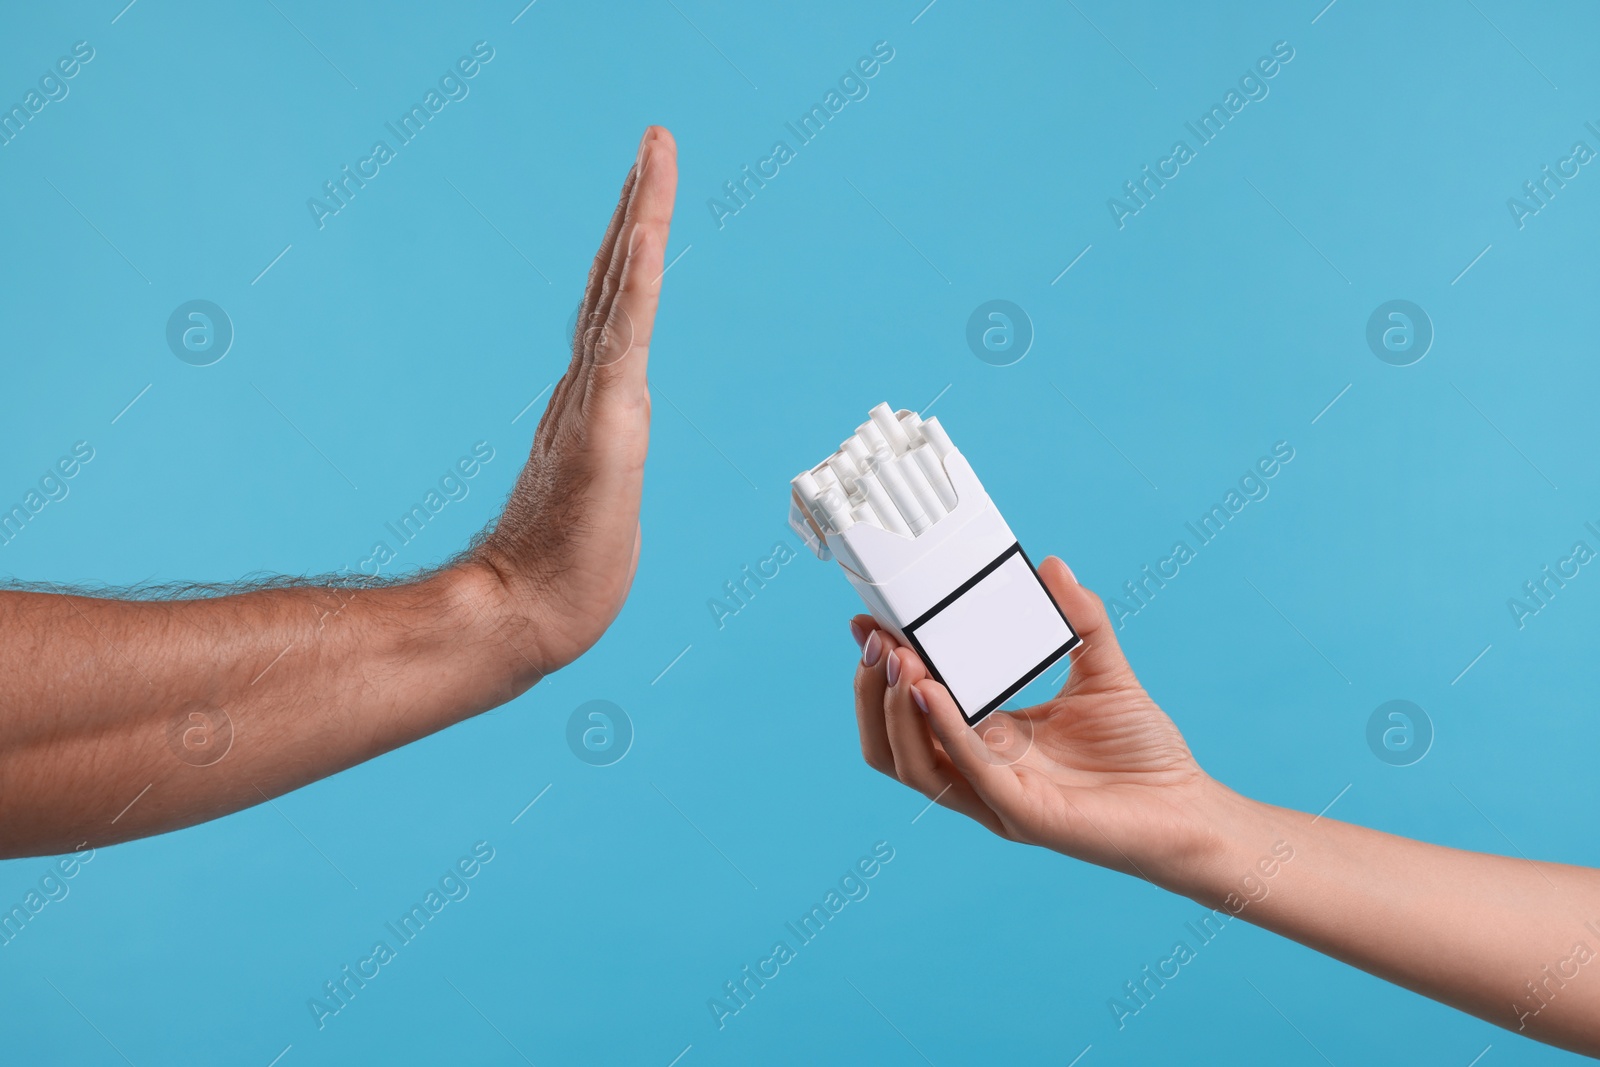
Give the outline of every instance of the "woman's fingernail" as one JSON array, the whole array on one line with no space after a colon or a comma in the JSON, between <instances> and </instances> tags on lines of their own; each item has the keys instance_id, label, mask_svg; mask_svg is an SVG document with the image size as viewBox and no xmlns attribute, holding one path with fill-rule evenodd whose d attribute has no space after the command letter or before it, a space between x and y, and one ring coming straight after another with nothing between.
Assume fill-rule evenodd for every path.
<instances>
[{"instance_id":1,"label":"woman's fingernail","mask_svg":"<svg viewBox=\"0 0 1600 1067\"><path fill-rule=\"evenodd\" d=\"M897 685L901 671L899 657L895 654L891 652L886 665L886 673L888 684L892 687Z\"/></svg>"},{"instance_id":2,"label":"woman's fingernail","mask_svg":"<svg viewBox=\"0 0 1600 1067\"><path fill-rule=\"evenodd\" d=\"M1062 559L1061 563L1068 576L1075 584L1079 584L1072 569Z\"/></svg>"},{"instance_id":3,"label":"woman's fingernail","mask_svg":"<svg viewBox=\"0 0 1600 1067\"><path fill-rule=\"evenodd\" d=\"M851 635L860 649L864 648L867 637L865 629L853 619L849 623Z\"/></svg>"},{"instance_id":4,"label":"woman's fingernail","mask_svg":"<svg viewBox=\"0 0 1600 1067\"><path fill-rule=\"evenodd\" d=\"M919 709L924 714L928 714L929 709L925 699L919 688L913 687L911 693L914 702Z\"/></svg>"},{"instance_id":5,"label":"woman's fingernail","mask_svg":"<svg viewBox=\"0 0 1600 1067\"><path fill-rule=\"evenodd\" d=\"M874 667L882 655L882 640L880 631L874 630L868 637L863 647L862 664L867 667Z\"/></svg>"}]
</instances>

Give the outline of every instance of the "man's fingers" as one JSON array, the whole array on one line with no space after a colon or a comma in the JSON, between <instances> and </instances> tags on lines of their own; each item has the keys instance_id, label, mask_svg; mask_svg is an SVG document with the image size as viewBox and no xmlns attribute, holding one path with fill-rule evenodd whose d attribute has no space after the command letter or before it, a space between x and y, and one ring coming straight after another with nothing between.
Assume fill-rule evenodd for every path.
<instances>
[{"instance_id":1,"label":"man's fingers","mask_svg":"<svg viewBox=\"0 0 1600 1067\"><path fill-rule=\"evenodd\" d=\"M650 127L641 152L636 185L627 207L618 239L619 252L612 257L595 311L591 316L591 357L596 366L607 367L626 361L617 374L604 376L609 380L618 379L642 392L644 386L646 357L648 353L660 291L677 178L675 142L664 128Z\"/></svg>"},{"instance_id":2,"label":"man's fingers","mask_svg":"<svg viewBox=\"0 0 1600 1067\"><path fill-rule=\"evenodd\" d=\"M600 247L589 273L577 320L573 342L574 356L580 356L585 351L584 338L591 325L590 319L598 306L604 282L617 250L617 244L627 210L637 183L638 167L636 163L629 171L622 188L616 207L601 241Z\"/></svg>"},{"instance_id":3,"label":"man's fingers","mask_svg":"<svg viewBox=\"0 0 1600 1067\"><path fill-rule=\"evenodd\" d=\"M670 132L663 127L653 125L647 132L646 152L641 157L640 170L642 184L629 212L633 223L659 229L665 245L666 230L670 225L673 212L677 178L676 143Z\"/></svg>"},{"instance_id":4,"label":"man's fingers","mask_svg":"<svg viewBox=\"0 0 1600 1067\"><path fill-rule=\"evenodd\" d=\"M595 371L591 381L603 388L618 380L625 380L633 387L626 392L640 398L644 396L645 374L654 319L659 301L664 259L664 247L654 232L647 228L637 227L632 229L617 290L603 321L592 333L590 359Z\"/></svg>"},{"instance_id":5,"label":"man's fingers","mask_svg":"<svg viewBox=\"0 0 1600 1067\"><path fill-rule=\"evenodd\" d=\"M1115 628L1100 597L1080 584L1065 563L1055 556L1049 556L1039 565L1039 575L1058 606L1082 639L1082 643L1072 652L1072 677L1067 684L1085 684L1089 679L1120 680L1123 674L1132 674L1115 634Z\"/></svg>"},{"instance_id":6,"label":"man's fingers","mask_svg":"<svg viewBox=\"0 0 1600 1067\"><path fill-rule=\"evenodd\" d=\"M619 238L637 183L639 169L637 159L625 179L616 205L590 270L574 326L568 370L558 382L546 407L546 415L557 415L583 400L586 393L584 373L593 339L600 329L600 323L594 320L606 278L614 260L620 256ZM641 154L651 135L648 128L638 149Z\"/></svg>"}]
</instances>

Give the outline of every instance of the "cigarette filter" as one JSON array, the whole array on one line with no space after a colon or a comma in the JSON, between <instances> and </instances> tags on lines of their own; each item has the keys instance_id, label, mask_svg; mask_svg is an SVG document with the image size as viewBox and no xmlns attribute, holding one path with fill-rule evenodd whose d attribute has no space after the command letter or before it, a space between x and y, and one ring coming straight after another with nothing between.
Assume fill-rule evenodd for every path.
<instances>
[{"instance_id":1,"label":"cigarette filter","mask_svg":"<svg viewBox=\"0 0 1600 1067\"><path fill-rule=\"evenodd\" d=\"M789 523L820 559L835 559L878 623L916 650L934 678L947 686L968 724L977 724L1082 641L1045 588L1031 562L968 463L936 419L922 420L911 411L894 412L880 403L866 424L831 456L794 479ZM817 499L820 471L857 470L860 476L834 480Z\"/></svg>"}]
</instances>

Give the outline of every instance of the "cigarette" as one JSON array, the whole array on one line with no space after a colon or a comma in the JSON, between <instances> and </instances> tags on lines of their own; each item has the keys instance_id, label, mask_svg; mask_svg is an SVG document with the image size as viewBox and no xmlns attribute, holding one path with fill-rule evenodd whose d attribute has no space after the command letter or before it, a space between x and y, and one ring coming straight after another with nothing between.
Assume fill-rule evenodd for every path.
<instances>
[{"instance_id":1,"label":"cigarette","mask_svg":"<svg viewBox=\"0 0 1600 1067\"><path fill-rule=\"evenodd\" d=\"M959 501L942 459L955 449L936 419L924 420L912 410L898 414L885 403L872 408L869 418L826 461L794 479L796 494L819 528L837 533L855 523L866 522L903 536L917 537L954 510Z\"/></svg>"},{"instance_id":2,"label":"cigarette","mask_svg":"<svg viewBox=\"0 0 1600 1067\"><path fill-rule=\"evenodd\" d=\"M936 417L922 422L920 428L937 455L941 460L956 449Z\"/></svg>"},{"instance_id":3,"label":"cigarette","mask_svg":"<svg viewBox=\"0 0 1600 1067\"><path fill-rule=\"evenodd\" d=\"M819 527L823 525L823 515L821 511L819 498L821 493L821 488L809 471L795 477L791 484L801 505L816 522Z\"/></svg>"},{"instance_id":4,"label":"cigarette","mask_svg":"<svg viewBox=\"0 0 1600 1067\"><path fill-rule=\"evenodd\" d=\"M833 533L841 533L853 525L855 521L845 497L837 487L831 487L823 491L820 500L821 506Z\"/></svg>"},{"instance_id":5,"label":"cigarette","mask_svg":"<svg viewBox=\"0 0 1600 1067\"><path fill-rule=\"evenodd\" d=\"M861 475L867 473L872 469L873 463L870 448L857 436L852 436L841 444L840 449L854 464Z\"/></svg>"},{"instance_id":6,"label":"cigarette","mask_svg":"<svg viewBox=\"0 0 1600 1067\"><path fill-rule=\"evenodd\" d=\"M887 443L883 443L880 449L875 452L877 463L876 473L886 492L913 535L920 534L929 527L932 523L901 471L898 463L889 451Z\"/></svg>"},{"instance_id":7,"label":"cigarette","mask_svg":"<svg viewBox=\"0 0 1600 1067\"><path fill-rule=\"evenodd\" d=\"M882 451L886 449L893 455L893 450L890 446L888 440L874 423L870 420L858 427L856 436L863 444L876 461Z\"/></svg>"},{"instance_id":8,"label":"cigarette","mask_svg":"<svg viewBox=\"0 0 1600 1067\"><path fill-rule=\"evenodd\" d=\"M911 448L915 448L925 443L925 438L921 431L922 419L916 411L907 411L900 416L900 422L908 438Z\"/></svg>"},{"instance_id":9,"label":"cigarette","mask_svg":"<svg viewBox=\"0 0 1600 1067\"><path fill-rule=\"evenodd\" d=\"M841 453L836 453L828 459L826 466L834 474L843 490L848 494L853 490L856 481L860 473L854 462L848 455Z\"/></svg>"},{"instance_id":10,"label":"cigarette","mask_svg":"<svg viewBox=\"0 0 1600 1067\"><path fill-rule=\"evenodd\" d=\"M896 456L904 454L910 446L908 435L887 403L877 404L869 413L871 421L880 432Z\"/></svg>"},{"instance_id":11,"label":"cigarette","mask_svg":"<svg viewBox=\"0 0 1600 1067\"><path fill-rule=\"evenodd\" d=\"M866 496L867 501L879 519L878 525L891 532L907 536L912 532L909 525L896 505L885 490L885 486L880 480L878 471L874 470L863 474L857 481Z\"/></svg>"},{"instance_id":12,"label":"cigarette","mask_svg":"<svg viewBox=\"0 0 1600 1067\"><path fill-rule=\"evenodd\" d=\"M911 489L932 525L949 512L911 453L898 457L895 463L901 475Z\"/></svg>"},{"instance_id":13,"label":"cigarette","mask_svg":"<svg viewBox=\"0 0 1600 1067\"><path fill-rule=\"evenodd\" d=\"M912 451L911 456L926 478L941 502L947 510L954 510L958 502L957 495L940 459L936 454L931 444L926 444Z\"/></svg>"},{"instance_id":14,"label":"cigarette","mask_svg":"<svg viewBox=\"0 0 1600 1067\"><path fill-rule=\"evenodd\" d=\"M879 625L918 652L931 675L944 684L966 723L974 726L1065 657L1082 641L1049 593L1014 534L968 462L936 420L878 405L835 455L796 479L790 523L820 559L834 558ZM801 503L810 493L827 532L818 541ZM885 532L870 533L867 523Z\"/></svg>"}]
</instances>

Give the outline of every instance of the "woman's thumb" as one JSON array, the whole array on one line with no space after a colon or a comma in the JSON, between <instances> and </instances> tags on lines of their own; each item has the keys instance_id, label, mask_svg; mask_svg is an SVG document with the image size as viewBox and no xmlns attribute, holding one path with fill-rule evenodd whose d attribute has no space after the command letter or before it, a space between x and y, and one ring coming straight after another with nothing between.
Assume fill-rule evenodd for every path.
<instances>
[{"instance_id":1,"label":"woman's thumb","mask_svg":"<svg viewBox=\"0 0 1600 1067\"><path fill-rule=\"evenodd\" d=\"M1082 641L1072 654L1072 674L1079 679L1131 680L1132 673L1115 634L1115 627L1100 597L1079 583L1068 566L1058 557L1050 556L1040 564L1039 574L1045 586Z\"/></svg>"}]
</instances>

